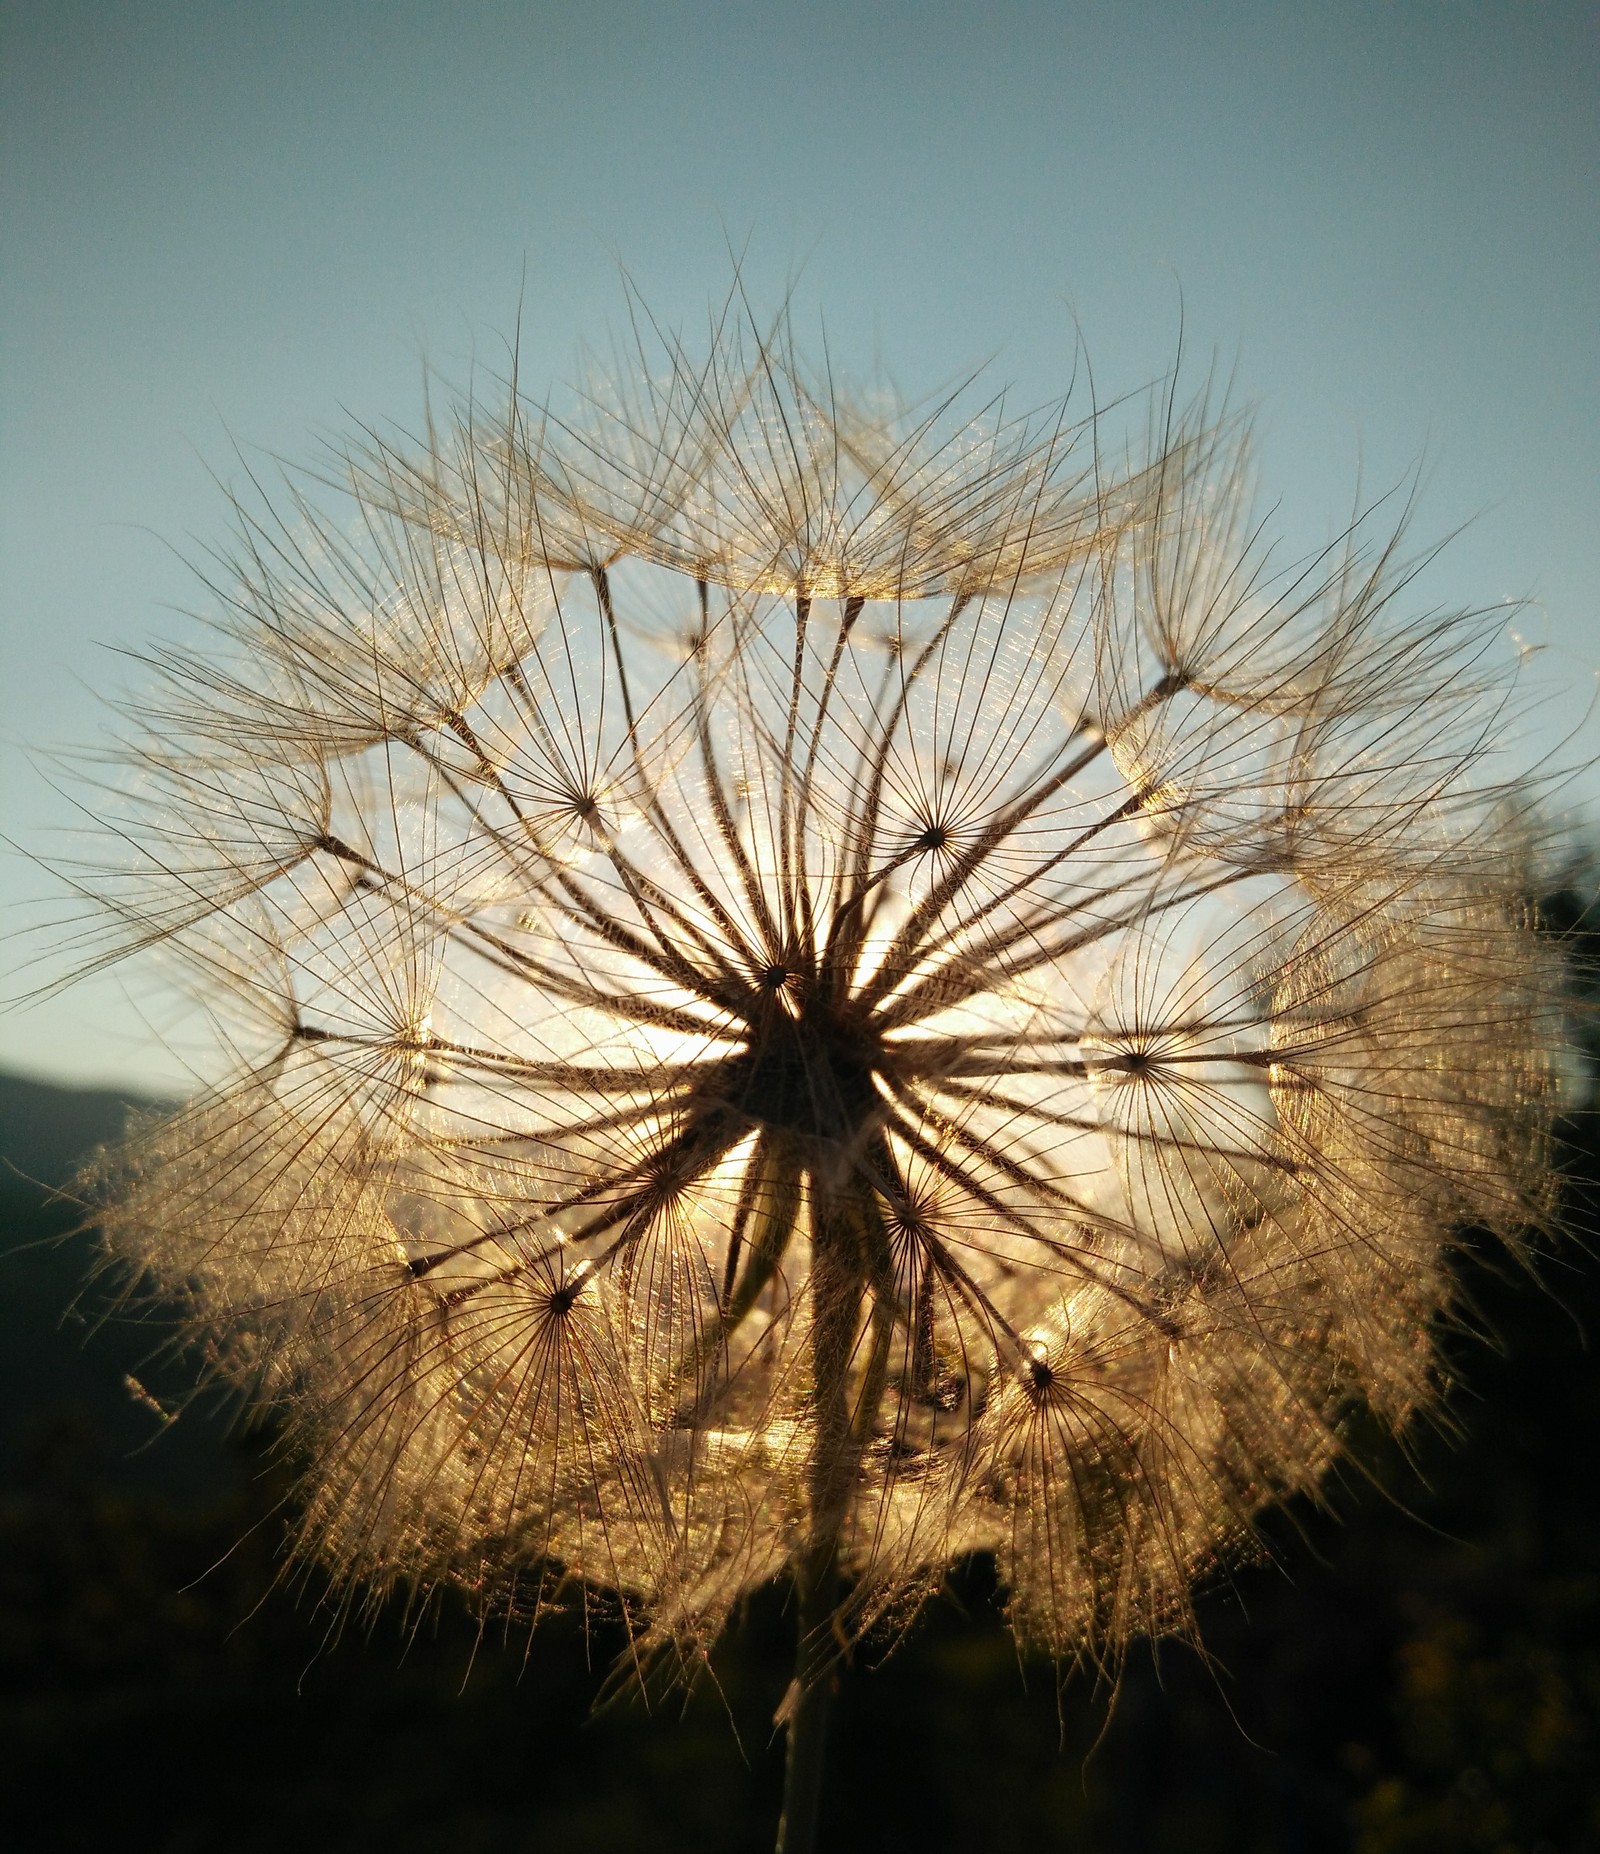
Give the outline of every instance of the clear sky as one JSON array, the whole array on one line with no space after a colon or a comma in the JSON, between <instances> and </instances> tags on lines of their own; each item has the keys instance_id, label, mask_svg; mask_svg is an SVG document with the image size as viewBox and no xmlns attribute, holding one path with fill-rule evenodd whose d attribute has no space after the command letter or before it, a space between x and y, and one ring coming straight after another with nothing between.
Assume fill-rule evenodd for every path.
<instances>
[{"instance_id":1,"label":"clear sky","mask_svg":"<svg viewBox=\"0 0 1600 1854\"><path fill-rule=\"evenodd\" d=\"M95 736L95 690L124 680L115 651L176 630L202 594L185 563L227 528L218 484L264 452L302 459L349 422L415 419L424 355L447 376L502 353L523 286L522 377L538 389L572 374L578 347L621 319L620 263L665 320L691 322L727 287L734 244L757 300L775 303L793 275L801 331L826 323L831 351L863 369L879 354L908 392L925 392L985 360L1030 403L1063 390L1080 327L1102 396L1139 385L1171 365L1181 310L1195 379L1216 355L1262 409L1262 478L1295 545L1320 542L1349 512L1358 462L1375 490L1426 464L1419 539L1466 523L1418 596L1445 605L1531 599L1514 625L1559 693L1551 734L1585 714L1600 646L1600 7L1530 0L1327 0L1323 5L990 0L985 4L690 0L458 1L0 0L0 758L5 832L33 851L61 847L75 814L26 754ZM132 978L0 1015L0 1064L55 1078L178 1086ZM10 935L1 987L17 992L38 872L15 857L1 866Z\"/></svg>"}]
</instances>

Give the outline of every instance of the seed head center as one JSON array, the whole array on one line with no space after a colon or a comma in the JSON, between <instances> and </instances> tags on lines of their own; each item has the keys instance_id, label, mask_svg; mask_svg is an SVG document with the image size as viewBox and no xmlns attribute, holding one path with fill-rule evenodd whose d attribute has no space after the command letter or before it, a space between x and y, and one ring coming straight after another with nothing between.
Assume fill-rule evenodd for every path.
<instances>
[{"instance_id":1,"label":"seed head center","mask_svg":"<svg viewBox=\"0 0 1600 1854\"><path fill-rule=\"evenodd\" d=\"M806 1140L855 1144L882 1115L882 1101L872 1077L884 1054L874 1033L843 1011L810 998L794 1013L772 1010L751 1026L747 1048L728 1063L727 1095L740 1114L755 1124L800 1135Z\"/></svg>"}]
</instances>

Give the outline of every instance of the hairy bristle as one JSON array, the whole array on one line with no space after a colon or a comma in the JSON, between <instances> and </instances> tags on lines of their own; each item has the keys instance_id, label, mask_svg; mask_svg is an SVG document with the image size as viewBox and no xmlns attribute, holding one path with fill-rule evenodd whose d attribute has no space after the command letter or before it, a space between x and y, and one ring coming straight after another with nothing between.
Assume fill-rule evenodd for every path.
<instances>
[{"instance_id":1,"label":"hairy bristle","mask_svg":"<svg viewBox=\"0 0 1600 1854\"><path fill-rule=\"evenodd\" d=\"M1502 706L1472 618L1405 618L1395 540L1356 530L1327 558L1277 571L1253 531L1237 432L1205 415L1160 418L1150 455L1113 469L1088 422L860 406L798 363L785 322L760 335L728 322L701 361L681 347L560 418L509 397L414 446L368 438L348 453L346 516L306 492L241 515L208 645L159 653L120 792L116 865L81 879L109 908L110 953L164 947L216 1027L211 1086L106 1172L107 1241L186 1316L220 1374L279 1406L305 1475L304 1548L373 1588L458 1582L486 1607L535 1613L572 1583L608 1590L656 1641L703 1645L752 1586L824 1556L840 1572L839 1631L905 1612L961 1554L994 1553L1020 1637L1062 1655L1116 1653L1133 1632L1183 1624L1194 1579L1243 1541L1262 1506L1319 1483L1358 1401L1398 1426L1435 1396L1429 1330L1449 1301L1451 1233L1469 1225L1512 1239L1544 1213L1560 1029L1555 978L1522 907L1526 830L1480 770Z\"/></svg>"}]
</instances>

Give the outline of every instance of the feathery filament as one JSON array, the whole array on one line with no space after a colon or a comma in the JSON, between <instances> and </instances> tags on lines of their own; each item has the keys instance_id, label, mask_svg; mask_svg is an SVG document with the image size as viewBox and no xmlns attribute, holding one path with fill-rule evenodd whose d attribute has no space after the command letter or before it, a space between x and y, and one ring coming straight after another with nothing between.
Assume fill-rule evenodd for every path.
<instances>
[{"instance_id":1,"label":"feathery filament","mask_svg":"<svg viewBox=\"0 0 1600 1854\"><path fill-rule=\"evenodd\" d=\"M1544 1205L1557 1038L1551 980L1520 902L1516 834L1475 775L1494 708L1467 622L1398 618L1393 548L1345 551L1278 575L1249 535L1237 446L1202 417L1168 423L1143 467L1109 472L1087 427L858 411L809 380L780 329L749 347L736 335L564 423L511 402L415 449L373 441L349 456L356 522L343 528L312 505L243 518L216 645L160 658L119 865L97 882L121 948L160 945L176 956L219 1031L213 1085L124 1156L107 1190L107 1238L214 1342L219 1373L280 1406L307 1474L303 1543L353 1580L463 1585L483 1604L535 1613L573 1579L609 1591L661 1641L707 1642L743 1591L784 1572L836 1571L841 1630L913 1604L961 1553L995 1553L1019 1635L1056 1653L1102 1652L1184 1617L1193 1578L1241 1540L1262 1505L1318 1483L1357 1399L1398 1425L1434 1394L1428 1327L1448 1302L1450 1232L1470 1222L1513 1237Z\"/></svg>"}]
</instances>

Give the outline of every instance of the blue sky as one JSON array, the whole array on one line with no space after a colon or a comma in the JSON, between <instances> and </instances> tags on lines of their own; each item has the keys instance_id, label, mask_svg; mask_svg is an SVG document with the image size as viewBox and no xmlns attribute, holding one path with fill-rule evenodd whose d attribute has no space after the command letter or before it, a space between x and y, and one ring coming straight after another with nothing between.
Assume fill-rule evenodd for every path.
<instances>
[{"instance_id":1,"label":"blue sky","mask_svg":"<svg viewBox=\"0 0 1600 1854\"><path fill-rule=\"evenodd\" d=\"M61 846L76 814L24 752L92 738L100 723L93 694L125 679L116 651L183 628L173 610L204 602L188 559L225 533L224 481L271 453L299 459L352 422L415 419L424 356L447 377L502 354L522 294L521 373L536 391L573 373L578 348L622 319L621 264L664 320L691 323L727 288L733 244L757 301L775 302L792 280L801 332L821 328L847 368L883 360L908 392L925 392L983 362L1025 402L1054 398L1069 380L1079 328L1102 396L1139 386L1172 364L1181 314L1194 379L1216 358L1261 409L1263 482L1292 545L1317 544L1349 514L1358 463L1375 491L1425 464L1418 539L1464 527L1418 593L1429 605L1531 600L1514 624L1557 696L1542 738L1579 725L1583 752L1600 752L1600 727L1584 717L1600 662L1600 15L1591 4L1075 4L671 4L184 4L6 0L0 7L0 764L7 833L35 852ZM58 1078L176 1085L143 989L132 974L0 1016L0 1064ZM46 884L24 858L0 865L6 924L20 930ZM14 992L29 941L11 931L2 986Z\"/></svg>"}]
</instances>

